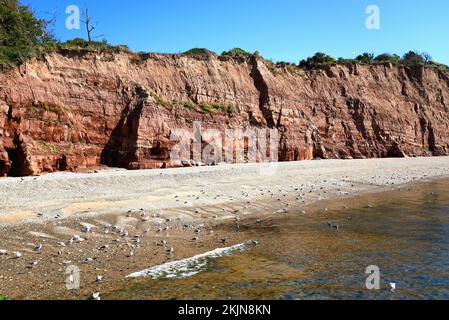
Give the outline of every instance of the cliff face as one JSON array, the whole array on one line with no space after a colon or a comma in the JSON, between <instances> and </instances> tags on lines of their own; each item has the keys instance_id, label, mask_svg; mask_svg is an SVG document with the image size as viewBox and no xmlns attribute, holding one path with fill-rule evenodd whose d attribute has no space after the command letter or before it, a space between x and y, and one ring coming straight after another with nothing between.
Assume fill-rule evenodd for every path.
<instances>
[{"instance_id":1,"label":"cliff face","mask_svg":"<svg viewBox=\"0 0 449 320\"><path fill-rule=\"evenodd\" d=\"M203 128L278 128L280 133L279 160L286 161L318 158L350 158L449 155L449 76L442 72L423 67L405 68L388 65L364 66L357 65L335 66L325 70L305 71L296 69L276 67L258 57L238 60L213 57L203 60L175 55L149 55L140 60L129 54L50 54L42 61L31 61L19 68L0 74L0 175L31 175L60 170L80 170L101 164L135 169L168 167L182 165L169 159L170 150L173 146L170 135L174 129L183 128L191 130L193 121L202 121ZM210 112L184 106L185 102L231 105L236 108L231 112L216 111Z\"/></svg>"}]
</instances>

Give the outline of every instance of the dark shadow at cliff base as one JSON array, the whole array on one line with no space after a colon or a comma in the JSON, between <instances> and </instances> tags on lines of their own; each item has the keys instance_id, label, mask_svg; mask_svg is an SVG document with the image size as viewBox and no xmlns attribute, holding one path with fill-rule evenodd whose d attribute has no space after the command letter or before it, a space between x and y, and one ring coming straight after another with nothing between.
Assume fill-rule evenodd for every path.
<instances>
[{"instance_id":1,"label":"dark shadow at cliff base","mask_svg":"<svg viewBox=\"0 0 449 320\"><path fill-rule=\"evenodd\" d=\"M140 119L144 105L144 101L148 98L148 94L144 89L137 85L130 94L127 89L123 90L123 105L125 106L122 112L120 120L114 129L113 129L109 140L102 152L101 157L101 164L112 167L129 168L129 164L137 160L137 144L139 125Z\"/></svg>"},{"instance_id":2,"label":"dark shadow at cliff base","mask_svg":"<svg viewBox=\"0 0 449 320\"><path fill-rule=\"evenodd\" d=\"M11 166L8 172L7 171L7 176L12 177L19 177L28 176L32 174L32 173L29 167L29 163L27 159L26 153L21 144L18 137L14 138L14 148L5 148L5 152L6 151L11 162Z\"/></svg>"}]
</instances>

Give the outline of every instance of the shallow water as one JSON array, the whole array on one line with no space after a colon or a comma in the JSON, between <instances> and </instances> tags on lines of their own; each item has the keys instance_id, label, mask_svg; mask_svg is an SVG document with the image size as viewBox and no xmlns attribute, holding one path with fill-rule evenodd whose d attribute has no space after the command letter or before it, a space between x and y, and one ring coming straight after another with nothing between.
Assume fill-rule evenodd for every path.
<instances>
[{"instance_id":1,"label":"shallow water","mask_svg":"<svg viewBox=\"0 0 449 320\"><path fill-rule=\"evenodd\" d=\"M251 220L238 232L248 233L248 239L257 239L261 243L234 254L209 260L206 267L202 266L202 271L190 277L182 278L143 279L120 291L113 294L113 298L134 299L449 299L449 180L440 180L382 193L321 203L305 214L294 212L274 218L265 218L260 226ZM380 268L381 290L367 290L365 268L374 264ZM328 223L339 224L339 230L329 227ZM397 288L393 293L389 282L396 283Z\"/></svg>"}]
</instances>

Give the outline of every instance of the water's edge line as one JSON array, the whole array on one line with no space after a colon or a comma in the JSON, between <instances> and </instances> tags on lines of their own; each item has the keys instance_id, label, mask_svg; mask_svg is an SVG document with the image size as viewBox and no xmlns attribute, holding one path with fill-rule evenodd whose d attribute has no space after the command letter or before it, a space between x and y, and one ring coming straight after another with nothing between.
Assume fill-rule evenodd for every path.
<instances>
[{"instance_id":1,"label":"water's edge line","mask_svg":"<svg viewBox=\"0 0 449 320\"><path fill-rule=\"evenodd\" d=\"M211 251L188 258L180 260L170 262L130 274L126 278L154 277L158 274L163 274L172 270L181 270L187 266L203 259L208 259L221 257L225 255L228 255L236 251L241 251L245 250L247 246L244 242L230 247L220 248L215 249Z\"/></svg>"}]
</instances>

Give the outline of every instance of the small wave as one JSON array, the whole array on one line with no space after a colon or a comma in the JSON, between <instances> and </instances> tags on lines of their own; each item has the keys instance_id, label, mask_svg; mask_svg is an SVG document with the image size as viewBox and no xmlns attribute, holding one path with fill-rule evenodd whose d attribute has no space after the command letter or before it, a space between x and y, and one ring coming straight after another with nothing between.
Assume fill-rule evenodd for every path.
<instances>
[{"instance_id":1,"label":"small wave","mask_svg":"<svg viewBox=\"0 0 449 320\"><path fill-rule=\"evenodd\" d=\"M208 260L232 254L236 251L241 251L245 250L246 246L245 244L239 244L231 247L219 248L212 251L185 259L177 261L170 262L141 271L128 275L127 278L150 277L154 279L166 278L169 279L179 279L193 276L205 270L207 266Z\"/></svg>"}]
</instances>

